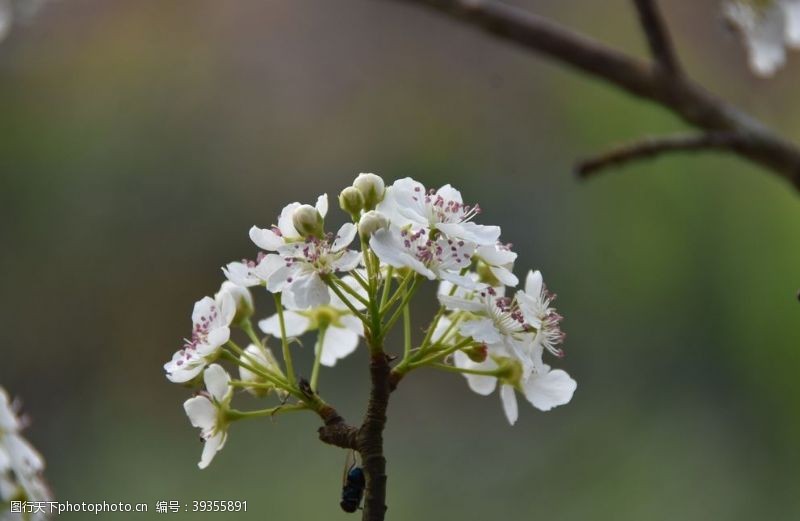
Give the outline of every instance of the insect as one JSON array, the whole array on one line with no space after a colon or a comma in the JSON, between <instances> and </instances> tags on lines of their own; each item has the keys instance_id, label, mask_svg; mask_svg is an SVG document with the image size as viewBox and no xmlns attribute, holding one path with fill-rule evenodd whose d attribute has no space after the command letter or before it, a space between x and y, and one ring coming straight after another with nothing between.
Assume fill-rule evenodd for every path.
<instances>
[{"instance_id":1,"label":"insect","mask_svg":"<svg viewBox=\"0 0 800 521\"><path fill-rule=\"evenodd\" d=\"M356 459L354 451L350 451L347 456L343 478L343 484L340 505L345 512L352 513L359 509L363 497L365 486L365 476L362 468L356 465Z\"/></svg>"}]
</instances>

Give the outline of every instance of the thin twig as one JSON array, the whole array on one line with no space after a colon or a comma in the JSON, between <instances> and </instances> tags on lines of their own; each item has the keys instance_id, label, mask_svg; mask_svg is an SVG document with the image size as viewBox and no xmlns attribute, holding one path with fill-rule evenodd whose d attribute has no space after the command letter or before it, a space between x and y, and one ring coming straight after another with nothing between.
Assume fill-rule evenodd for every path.
<instances>
[{"instance_id":1,"label":"thin twig","mask_svg":"<svg viewBox=\"0 0 800 521\"><path fill-rule=\"evenodd\" d=\"M656 0L634 0L641 24L645 32L652 55L658 64L671 74L675 75L681 73L679 63L670 38L669 32L656 3Z\"/></svg>"},{"instance_id":2,"label":"thin twig","mask_svg":"<svg viewBox=\"0 0 800 521\"><path fill-rule=\"evenodd\" d=\"M673 152L712 150L729 150L737 148L738 136L733 133L717 132L719 133L691 134L679 134L655 137L648 137L613 148L601 154L580 162L575 166L576 173L583 178L588 178L607 168L620 166L633 161L653 158L666 153Z\"/></svg>"},{"instance_id":3,"label":"thin twig","mask_svg":"<svg viewBox=\"0 0 800 521\"><path fill-rule=\"evenodd\" d=\"M664 106L692 126L707 132L734 132L740 136L740 143L732 152L769 169L790 182L800 191L800 148L776 135L765 126L682 75L673 75L662 67L637 59L595 40L574 32L544 18L517 8L492 0L394 0L436 9L470 25L480 28L501 39L506 40L538 53L546 55L592 76L600 78L632 94Z\"/></svg>"}]
</instances>

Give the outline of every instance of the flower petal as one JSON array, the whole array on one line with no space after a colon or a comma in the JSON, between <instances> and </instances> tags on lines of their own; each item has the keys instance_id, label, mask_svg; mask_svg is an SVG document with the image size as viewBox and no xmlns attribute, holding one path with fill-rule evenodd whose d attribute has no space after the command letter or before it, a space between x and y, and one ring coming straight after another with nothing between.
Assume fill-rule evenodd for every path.
<instances>
[{"instance_id":1,"label":"flower petal","mask_svg":"<svg viewBox=\"0 0 800 521\"><path fill-rule=\"evenodd\" d=\"M207 389L217 402L224 403L227 399L231 389L230 384L230 376L219 364L212 364L204 371L204 381Z\"/></svg>"},{"instance_id":2,"label":"flower petal","mask_svg":"<svg viewBox=\"0 0 800 521\"><path fill-rule=\"evenodd\" d=\"M293 294L295 304L301 309L306 309L328 304L330 300L330 295L327 287L315 271L310 274L296 278L289 286L287 290Z\"/></svg>"},{"instance_id":3,"label":"flower petal","mask_svg":"<svg viewBox=\"0 0 800 521\"><path fill-rule=\"evenodd\" d=\"M199 428L204 432L213 429L216 424L217 416L217 409L207 397L203 396L196 396L189 399L184 402L184 409L193 427Z\"/></svg>"},{"instance_id":4,"label":"flower petal","mask_svg":"<svg viewBox=\"0 0 800 521\"><path fill-rule=\"evenodd\" d=\"M297 337L309 330L311 323L309 318L297 312L287 310L283 312L285 330L287 337ZM273 336L277 338L281 337L280 325L278 313L258 322L259 328L265 333Z\"/></svg>"},{"instance_id":5,"label":"flower petal","mask_svg":"<svg viewBox=\"0 0 800 521\"><path fill-rule=\"evenodd\" d=\"M496 243L500 236L501 232L501 228L497 226L480 225L470 221L461 223L441 223L436 225L436 228L449 237L463 239L473 242L479 245L492 245Z\"/></svg>"},{"instance_id":6,"label":"flower petal","mask_svg":"<svg viewBox=\"0 0 800 521\"><path fill-rule=\"evenodd\" d=\"M205 440L200 461L197 466L201 469L207 468L219 450L221 450L224 445L227 435L225 432L219 432Z\"/></svg>"},{"instance_id":7,"label":"flower petal","mask_svg":"<svg viewBox=\"0 0 800 521\"><path fill-rule=\"evenodd\" d=\"M539 374L533 373L523 385L524 392L527 399L534 407L543 411L548 411L554 407L568 403L571 399L577 386L576 381L569 376L564 370L556 369L543 374Z\"/></svg>"},{"instance_id":8,"label":"flower petal","mask_svg":"<svg viewBox=\"0 0 800 521\"><path fill-rule=\"evenodd\" d=\"M504 412L511 426L513 426L516 422L518 418L518 406L514 388L508 385L502 385L500 391L501 402L502 402Z\"/></svg>"},{"instance_id":9,"label":"flower petal","mask_svg":"<svg viewBox=\"0 0 800 521\"><path fill-rule=\"evenodd\" d=\"M328 197L327 193L319 196L316 203L315 208L322 218L324 219L328 211Z\"/></svg>"},{"instance_id":10,"label":"flower petal","mask_svg":"<svg viewBox=\"0 0 800 521\"><path fill-rule=\"evenodd\" d=\"M357 230L356 226L352 223L346 223L340 227L331 246L331 252L337 252L348 246L352 242L355 237Z\"/></svg>"},{"instance_id":11,"label":"flower petal","mask_svg":"<svg viewBox=\"0 0 800 521\"><path fill-rule=\"evenodd\" d=\"M326 331L322 347L321 364L332 368L338 360L347 356L356 350L359 340L358 334L348 329L332 326Z\"/></svg>"},{"instance_id":12,"label":"flower petal","mask_svg":"<svg viewBox=\"0 0 800 521\"><path fill-rule=\"evenodd\" d=\"M253 226L249 231L249 236L252 242L261 249L268 251L274 251L284 244L284 239L280 236L270 229L264 229Z\"/></svg>"},{"instance_id":13,"label":"flower petal","mask_svg":"<svg viewBox=\"0 0 800 521\"><path fill-rule=\"evenodd\" d=\"M484 375L464 374L470 388L475 393L486 396L490 394L495 390L497 383L497 378L492 376ZM466 354L461 351L456 351L453 356L453 360L456 367L467 369L492 370L497 368L497 364L490 358L488 358L483 362L475 362L469 358Z\"/></svg>"}]
</instances>

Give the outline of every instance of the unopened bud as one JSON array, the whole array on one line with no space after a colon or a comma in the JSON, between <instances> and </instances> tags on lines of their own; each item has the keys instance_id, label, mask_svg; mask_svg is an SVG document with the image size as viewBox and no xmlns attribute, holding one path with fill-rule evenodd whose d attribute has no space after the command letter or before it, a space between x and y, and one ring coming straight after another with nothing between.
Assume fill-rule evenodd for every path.
<instances>
[{"instance_id":1,"label":"unopened bud","mask_svg":"<svg viewBox=\"0 0 800 521\"><path fill-rule=\"evenodd\" d=\"M363 214L358 224L358 228L359 234L365 237L370 236L378 230L387 228L389 224L388 220L385 215L377 211L372 210Z\"/></svg>"},{"instance_id":2,"label":"unopened bud","mask_svg":"<svg viewBox=\"0 0 800 521\"><path fill-rule=\"evenodd\" d=\"M364 207L364 198L360 190L353 186L343 189L339 196L339 204L342 209L356 219Z\"/></svg>"},{"instance_id":3,"label":"unopened bud","mask_svg":"<svg viewBox=\"0 0 800 521\"><path fill-rule=\"evenodd\" d=\"M323 236L323 218L317 210L318 209L306 204L298 206L292 216L292 221L295 228L300 235L304 237L314 236L320 238Z\"/></svg>"},{"instance_id":4,"label":"unopened bud","mask_svg":"<svg viewBox=\"0 0 800 521\"><path fill-rule=\"evenodd\" d=\"M267 395L273 390L277 391L279 395L284 394L283 390L279 390L270 385L268 380L262 376L248 369L253 368L262 371L270 371L280 373L279 367L270 349L266 347L262 349L251 343L240 357L242 364L239 368L240 378L243 382L258 384L257 386L251 386L245 387L247 391L256 396L262 397Z\"/></svg>"},{"instance_id":5,"label":"unopened bud","mask_svg":"<svg viewBox=\"0 0 800 521\"><path fill-rule=\"evenodd\" d=\"M486 345L480 345L467 349L465 349L464 352L473 362L480 363L484 362L488 356L488 349Z\"/></svg>"},{"instance_id":6,"label":"unopened bud","mask_svg":"<svg viewBox=\"0 0 800 521\"><path fill-rule=\"evenodd\" d=\"M364 208L368 210L374 209L377 204L383 200L385 192L385 184L383 180L380 176L370 173L362 173L357 176L352 185L361 192L364 200Z\"/></svg>"}]
</instances>

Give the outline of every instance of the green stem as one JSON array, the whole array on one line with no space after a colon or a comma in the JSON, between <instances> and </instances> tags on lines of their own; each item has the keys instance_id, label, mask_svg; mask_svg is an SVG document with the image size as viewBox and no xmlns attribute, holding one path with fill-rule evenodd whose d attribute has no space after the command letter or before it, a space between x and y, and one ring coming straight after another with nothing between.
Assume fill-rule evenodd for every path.
<instances>
[{"instance_id":1,"label":"green stem","mask_svg":"<svg viewBox=\"0 0 800 521\"><path fill-rule=\"evenodd\" d=\"M240 327L246 334L253 344L263 349L263 345L261 339L259 339L254 330L249 318L245 318L239 323Z\"/></svg>"},{"instance_id":2,"label":"green stem","mask_svg":"<svg viewBox=\"0 0 800 521\"><path fill-rule=\"evenodd\" d=\"M286 334L285 322L284 318L282 302L282 294L279 292L274 295L279 321L279 325L281 334L282 350L288 381L291 387L296 387L296 379L288 341Z\"/></svg>"},{"instance_id":3,"label":"green stem","mask_svg":"<svg viewBox=\"0 0 800 521\"><path fill-rule=\"evenodd\" d=\"M277 374L264 368L259 366L257 360L255 360L233 343L229 341L228 345L232 349L237 352L239 356L227 350L222 351L221 356L248 370L257 375L271 382L275 386L288 391L287 384L282 375ZM246 358L251 362L255 362L255 365L250 363L246 363L241 358Z\"/></svg>"},{"instance_id":4,"label":"green stem","mask_svg":"<svg viewBox=\"0 0 800 521\"><path fill-rule=\"evenodd\" d=\"M311 389L315 392L317 391L319 374L321 364L322 354L324 343L324 338L327 330L327 326L324 326L319 329L315 351L315 357L310 382Z\"/></svg>"},{"instance_id":5,"label":"green stem","mask_svg":"<svg viewBox=\"0 0 800 521\"><path fill-rule=\"evenodd\" d=\"M392 296L386 303L381 305L380 310L381 315L385 314L400 298L406 296L407 294L405 290L408 284L412 279L416 281L416 272L412 271L400 282L394 294Z\"/></svg>"},{"instance_id":6,"label":"green stem","mask_svg":"<svg viewBox=\"0 0 800 521\"><path fill-rule=\"evenodd\" d=\"M355 307L350 300L346 297L335 283L333 283L329 275L323 275L321 278L326 285L331 289L356 317L357 317L369 328L369 323L364 315L357 309Z\"/></svg>"},{"instance_id":7,"label":"green stem","mask_svg":"<svg viewBox=\"0 0 800 521\"><path fill-rule=\"evenodd\" d=\"M394 324L402 314L405 307L406 308L410 300L416 292L419 286L418 284L418 280L415 276L410 289L406 292L397 310L393 314L381 332L382 336L390 331Z\"/></svg>"},{"instance_id":8,"label":"green stem","mask_svg":"<svg viewBox=\"0 0 800 521\"><path fill-rule=\"evenodd\" d=\"M427 365L453 353L458 350L463 348L481 345L481 343L473 341L470 337L454 345L432 353L428 356L420 360L408 363L408 366L413 369L422 366Z\"/></svg>"},{"instance_id":9,"label":"green stem","mask_svg":"<svg viewBox=\"0 0 800 521\"><path fill-rule=\"evenodd\" d=\"M387 302L393 279L394 271L394 266L388 266L387 270L387 274L383 284L383 289L381 298L380 303L380 308L383 309Z\"/></svg>"},{"instance_id":10,"label":"green stem","mask_svg":"<svg viewBox=\"0 0 800 521\"><path fill-rule=\"evenodd\" d=\"M258 418L268 416L273 416L280 413L291 412L295 411L308 410L308 407L304 404L291 404L287 405L281 405L274 407L265 409L250 411L242 411L234 409L229 409L226 413L226 417L230 420L236 420L252 418Z\"/></svg>"},{"instance_id":11,"label":"green stem","mask_svg":"<svg viewBox=\"0 0 800 521\"><path fill-rule=\"evenodd\" d=\"M408 305L403 307L403 320L404 342L404 349L403 360L409 358L411 350L411 322L410 309Z\"/></svg>"},{"instance_id":12,"label":"green stem","mask_svg":"<svg viewBox=\"0 0 800 521\"><path fill-rule=\"evenodd\" d=\"M429 367L445 371L456 373L477 375L498 377L502 370L495 369L493 370L484 370L461 368L445 364L437 363L432 363L427 365Z\"/></svg>"},{"instance_id":13,"label":"green stem","mask_svg":"<svg viewBox=\"0 0 800 521\"><path fill-rule=\"evenodd\" d=\"M333 283L338 285L342 289L348 293L365 306L368 306L368 301L350 286L340 279L334 275L329 278Z\"/></svg>"}]
</instances>

